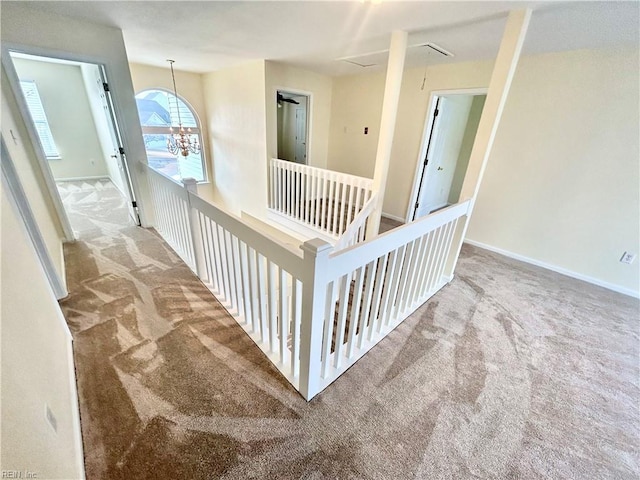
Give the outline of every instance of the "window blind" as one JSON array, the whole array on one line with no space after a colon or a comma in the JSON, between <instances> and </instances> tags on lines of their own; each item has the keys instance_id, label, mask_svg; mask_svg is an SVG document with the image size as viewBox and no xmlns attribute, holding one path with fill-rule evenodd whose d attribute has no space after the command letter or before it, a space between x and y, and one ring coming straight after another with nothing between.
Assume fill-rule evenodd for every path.
<instances>
[{"instance_id":1,"label":"window blind","mask_svg":"<svg viewBox=\"0 0 640 480\"><path fill-rule=\"evenodd\" d=\"M38 90L35 81L29 80L20 80L20 85L25 98L27 105L46 157L49 158L59 158L60 156L55 144Z\"/></svg>"}]
</instances>

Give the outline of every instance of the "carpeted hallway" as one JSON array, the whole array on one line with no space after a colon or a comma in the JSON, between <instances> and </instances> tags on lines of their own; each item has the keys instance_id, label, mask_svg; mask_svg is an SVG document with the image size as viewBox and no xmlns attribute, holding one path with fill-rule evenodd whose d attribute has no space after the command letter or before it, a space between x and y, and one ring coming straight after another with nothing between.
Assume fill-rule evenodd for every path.
<instances>
[{"instance_id":1,"label":"carpeted hallway","mask_svg":"<svg viewBox=\"0 0 640 480\"><path fill-rule=\"evenodd\" d=\"M81 240L65 246L69 297L60 302L73 333L87 479L339 479L594 478L636 479L640 473L639 346L638 300L468 246L464 247L455 279L317 398L307 403L281 376L209 292L155 233L129 225L123 200L109 186L71 185L62 195Z\"/></svg>"}]
</instances>

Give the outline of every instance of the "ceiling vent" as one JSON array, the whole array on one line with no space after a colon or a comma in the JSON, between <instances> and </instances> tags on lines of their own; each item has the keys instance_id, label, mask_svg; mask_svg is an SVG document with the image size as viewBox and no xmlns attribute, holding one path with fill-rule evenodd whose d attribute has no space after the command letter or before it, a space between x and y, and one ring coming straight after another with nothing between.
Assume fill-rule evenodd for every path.
<instances>
[{"instance_id":1,"label":"ceiling vent","mask_svg":"<svg viewBox=\"0 0 640 480\"><path fill-rule=\"evenodd\" d=\"M441 56L446 57L454 57L454 54L446 50L440 46L434 43L428 42L430 43L423 44L419 46L426 48L435 53Z\"/></svg>"}]
</instances>

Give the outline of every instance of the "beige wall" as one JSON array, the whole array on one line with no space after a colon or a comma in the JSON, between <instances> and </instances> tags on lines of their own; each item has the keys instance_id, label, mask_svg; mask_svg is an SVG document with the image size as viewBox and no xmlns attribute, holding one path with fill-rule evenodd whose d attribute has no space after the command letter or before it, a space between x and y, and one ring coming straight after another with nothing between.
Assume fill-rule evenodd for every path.
<instances>
[{"instance_id":1,"label":"beige wall","mask_svg":"<svg viewBox=\"0 0 640 480\"><path fill-rule=\"evenodd\" d=\"M639 168L639 87L640 83L638 50L585 50L525 57L517 70L480 191L467 238L581 275L637 294L640 280L638 259L633 266L618 262L624 251L637 253L640 245Z\"/></svg>"},{"instance_id":2,"label":"beige wall","mask_svg":"<svg viewBox=\"0 0 640 480\"><path fill-rule=\"evenodd\" d=\"M211 182L211 152L209 147L210 143L206 133L208 130L206 106L206 102L204 96L203 79L203 75L195 73L187 72L176 69L177 62L174 66L174 71L176 79L176 86L179 96L189 104L195 111L200 122L203 135L203 150L206 156L207 179ZM173 86L170 69L156 67L134 63L130 63L131 75L136 95L145 89L159 88L173 92Z\"/></svg>"},{"instance_id":3,"label":"beige wall","mask_svg":"<svg viewBox=\"0 0 640 480\"><path fill-rule=\"evenodd\" d=\"M265 77L265 61L254 61L249 63L204 75L204 97L206 101L207 122L209 130L208 136L213 154L213 167L215 189L211 199L236 214L245 211L260 218L266 215L267 189L267 176Z\"/></svg>"},{"instance_id":4,"label":"beige wall","mask_svg":"<svg viewBox=\"0 0 640 480\"><path fill-rule=\"evenodd\" d=\"M492 62L470 62L466 63L433 66L426 69L426 80L422 89L425 72L425 68L411 68L404 71L388 179L383 208L385 214L402 219L406 217L407 209L416 171L430 95L434 91L487 87L492 69ZM340 77L334 79L330 134L328 168L335 170L371 178L374 170L385 78L385 73ZM368 136L363 134L364 126L369 128Z\"/></svg>"},{"instance_id":5,"label":"beige wall","mask_svg":"<svg viewBox=\"0 0 640 480\"><path fill-rule=\"evenodd\" d=\"M277 158L277 111L276 98L277 90L282 90L294 93L310 93L311 95L308 117L309 131L309 136L307 140L309 144L308 165L327 169L327 160L329 140L329 128L331 116L332 96L332 79L324 75L272 61L266 61L266 104L267 126L267 151L270 158Z\"/></svg>"},{"instance_id":6,"label":"beige wall","mask_svg":"<svg viewBox=\"0 0 640 480\"><path fill-rule=\"evenodd\" d=\"M619 263L623 251L637 252L640 244L639 177L638 50L586 50L523 57L516 73L484 178L467 238L478 242L628 293L638 292L639 277L638 260L631 266ZM407 210L431 91L488 87L492 62L478 62L427 67L425 89L420 89L425 69L407 69L404 76L384 207L385 213L404 218ZM365 176L373 174L384 79L381 73L338 78L334 81L329 168ZM376 125L371 138L363 138L361 127Z\"/></svg>"},{"instance_id":7,"label":"beige wall","mask_svg":"<svg viewBox=\"0 0 640 480\"><path fill-rule=\"evenodd\" d=\"M0 195L1 211L1 249L2 253L1 274L1 369L2 397L1 470L29 471L44 479L84 479L79 420L71 347L71 336L25 230L7 197L7 193L4 188ZM49 406L57 422L57 431L53 430L45 418L45 404Z\"/></svg>"},{"instance_id":8,"label":"beige wall","mask_svg":"<svg viewBox=\"0 0 640 480\"><path fill-rule=\"evenodd\" d=\"M49 165L55 179L89 177L107 177L108 173L95 125L80 66L45 62L14 57L13 62L20 80L35 80L60 159L49 159Z\"/></svg>"},{"instance_id":9,"label":"beige wall","mask_svg":"<svg viewBox=\"0 0 640 480\"><path fill-rule=\"evenodd\" d=\"M14 98L10 93L10 87L4 69L2 75L2 96L1 111L2 135L18 175L20 183L29 197L29 204L38 225L48 252L56 268L56 272L64 285L66 281L62 248L63 230L55 210L34 150L28 139L27 131Z\"/></svg>"}]
</instances>

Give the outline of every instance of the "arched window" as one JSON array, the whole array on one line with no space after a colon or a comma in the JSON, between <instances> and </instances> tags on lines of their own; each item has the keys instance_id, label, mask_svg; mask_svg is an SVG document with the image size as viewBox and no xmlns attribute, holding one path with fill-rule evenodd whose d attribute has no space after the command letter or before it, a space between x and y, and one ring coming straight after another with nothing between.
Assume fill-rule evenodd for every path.
<instances>
[{"instance_id":1,"label":"arched window","mask_svg":"<svg viewBox=\"0 0 640 480\"><path fill-rule=\"evenodd\" d=\"M204 165L204 154L200 126L195 113L184 101L168 91L155 89L141 91L135 97L139 114L148 162L150 167L177 180L190 177L194 178L198 181L206 181L206 169ZM167 144L172 128L175 134L179 128L179 117L182 122L182 126L186 129L190 129L191 136L196 137L201 149L199 153L190 152L188 156L174 155L168 149Z\"/></svg>"}]
</instances>

